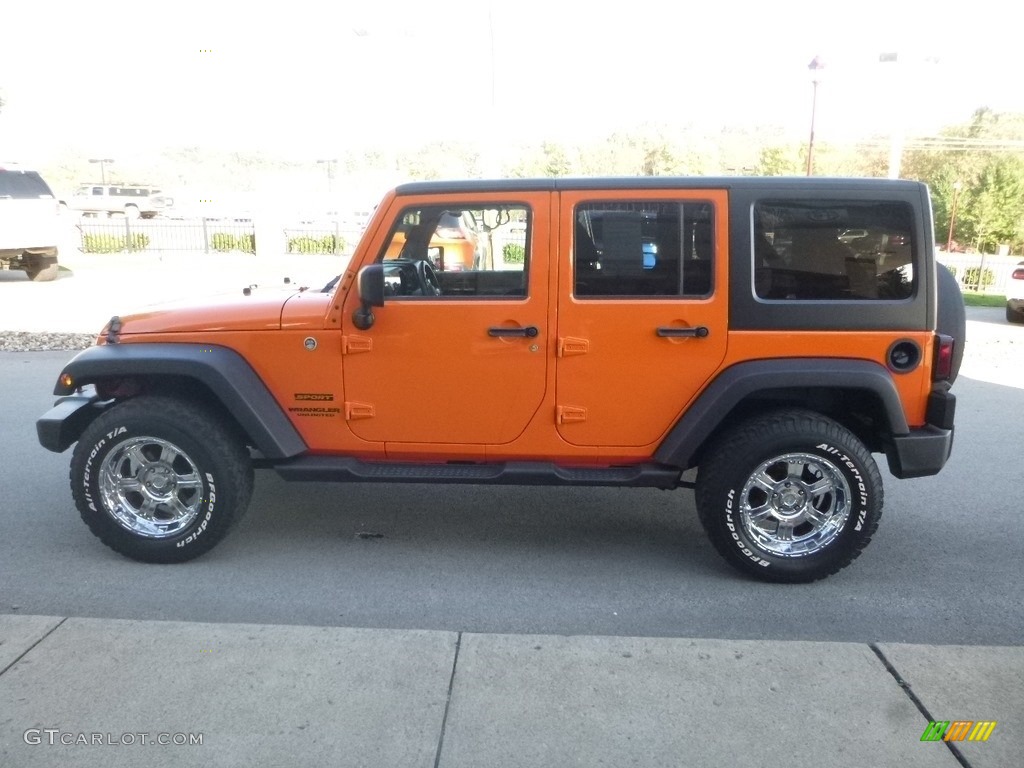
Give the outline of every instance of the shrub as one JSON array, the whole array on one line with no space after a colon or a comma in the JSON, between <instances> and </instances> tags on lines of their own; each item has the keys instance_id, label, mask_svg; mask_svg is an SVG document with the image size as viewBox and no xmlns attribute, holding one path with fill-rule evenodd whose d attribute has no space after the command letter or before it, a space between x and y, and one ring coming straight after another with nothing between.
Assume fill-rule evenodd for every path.
<instances>
[{"instance_id":1,"label":"shrub","mask_svg":"<svg viewBox=\"0 0 1024 768\"><path fill-rule=\"evenodd\" d=\"M994 273L991 269L986 268L982 271L980 267L970 267L965 270L963 281L964 285L972 287L979 290L992 285L995 281L995 277Z\"/></svg>"},{"instance_id":2,"label":"shrub","mask_svg":"<svg viewBox=\"0 0 1024 768\"><path fill-rule=\"evenodd\" d=\"M523 264L525 261L525 246L515 243L506 243L502 249L503 259L505 263L512 264Z\"/></svg>"},{"instance_id":3,"label":"shrub","mask_svg":"<svg viewBox=\"0 0 1024 768\"><path fill-rule=\"evenodd\" d=\"M238 249L238 238L234 235L230 233L220 232L214 232L210 238L210 246L213 250L221 252L228 252Z\"/></svg>"},{"instance_id":4,"label":"shrub","mask_svg":"<svg viewBox=\"0 0 1024 768\"><path fill-rule=\"evenodd\" d=\"M319 239L308 236L300 236L298 237L290 238L288 242L288 252L305 254L321 252L321 243Z\"/></svg>"},{"instance_id":5,"label":"shrub","mask_svg":"<svg viewBox=\"0 0 1024 768\"><path fill-rule=\"evenodd\" d=\"M126 242L124 237L103 233L84 233L82 239L82 250L87 253L112 253L124 251Z\"/></svg>"},{"instance_id":6,"label":"shrub","mask_svg":"<svg viewBox=\"0 0 1024 768\"><path fill-rule=\"evenodd\" d=\"M344 248L344 240L339 236L329 234L318 238L306 235L290 238L288 242L288 253L315 254L336 253Z\"/></svg>"},{"instance_id":7,"label":"shrub","mask_svg":"<svg viewBox=\"0 0 1024 768\"><path fill-rule=\"evenodd\" d=\"M251 233L239 235L223 232L215 232L210 236L209 243L211 248L216 251L221 252L239 251L246 253L255 253L255 235Z\"/></svg>"},{"instance_id":8,"label":"shrub","mask_svg":"<svg viewBox=\"0 0 1024 768\"><path fill-rule=\"evenodd\" d=\"M149 236L144 233L132 233L129 247L127 237L105 233L84 233L82 239L82 250L87 253L113 253L122 252L126 250L137 251L145 250L150 242Z\"/></svg>"},{"instance_id":9,"label":"shrub","mask_svg":"<svg viewBox=\"0 0 1024 768\"><path fill-rule=\"evenodd\" d=\"M337 235L330 234L321 238L322 252L327 253L334 253L339 252L344 249L345 245L344 239Z\"/></svg>"}]
</instances>

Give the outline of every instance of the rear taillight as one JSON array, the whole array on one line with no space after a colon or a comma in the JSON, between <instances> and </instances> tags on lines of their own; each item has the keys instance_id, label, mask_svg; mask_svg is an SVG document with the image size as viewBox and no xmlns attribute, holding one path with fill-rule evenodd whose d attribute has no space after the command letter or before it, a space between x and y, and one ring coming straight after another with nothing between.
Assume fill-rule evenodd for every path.
<instances>
[{"instance_id":1,"label":"rear taillight","mask_svg":"<svg viewBox=\"0 0 1024 768\"><path fill-rule=\"evenodd\" d=\"M1013 272L1011 276L1013 280L1014 279L1024 280L1024 267L1017 267Z\"/></svg>"},{"instance_id":2,"label":"rear taillight","mask_svg":"<svg viewBox=\"0 0 1024 768\"><path fill-rule=\"evenodd\" d=\"M952 337L941 334L937 334L932 378L936 381L946 380L951 377L953 364L955 341Z\"/></svg>"}]
</instances>

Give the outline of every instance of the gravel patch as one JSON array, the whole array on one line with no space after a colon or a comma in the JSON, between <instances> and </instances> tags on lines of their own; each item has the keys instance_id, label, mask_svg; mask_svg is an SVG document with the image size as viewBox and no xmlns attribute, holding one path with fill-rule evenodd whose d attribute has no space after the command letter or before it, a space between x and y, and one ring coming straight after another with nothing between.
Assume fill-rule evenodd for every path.
<instances>
[{"instance_id":1,"label":"gravel patch","mask_svg":"<svg viewBox=\"0 0 1024 768\"><path fill-rule=\"evenodd\" d=\"M36 332L0 331L0 351L9 352L66 350L78 350L87 348L93 345L96 339L97 334Z\"/></svg>"}]
</instances>

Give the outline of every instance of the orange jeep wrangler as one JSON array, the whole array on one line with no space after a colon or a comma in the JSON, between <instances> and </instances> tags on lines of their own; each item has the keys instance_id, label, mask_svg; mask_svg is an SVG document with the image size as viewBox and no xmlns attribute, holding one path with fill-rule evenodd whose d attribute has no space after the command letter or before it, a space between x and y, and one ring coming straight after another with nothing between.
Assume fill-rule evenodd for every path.
<instances>
[{"instance_id":1,"label":"orange jeep wrangler","mask_svg":"<svg viewBox=\"0 0 1024 768\"><path fill-rule=\"evenodd\" d=\"M385 195L344 273L319 290L303 289L285 296L241 295L217 304L163 309L112 318L94 345L67 363L56 385L57 404L36 424L41 445L60 453L77 442L71 463L71 492L84 521L105 544L130 557L147 562L185 562L221 541L251 499L254 468L271 468L288 480L615 486L694 488L699 518L720 555L742 572L767 581L804 582L832 575L858 556L878 527L884 491L873 453L885 454L891 473L900 479L936 474L951 454L955 399L949 390L960 366L965 326L962 299L950 273L936 266L929 190L910 181L801 178L618 178L435 182L405 184ZM446 258L437 227L447 221L470 222L484 259Z\"/></svg>"}]
</instances>

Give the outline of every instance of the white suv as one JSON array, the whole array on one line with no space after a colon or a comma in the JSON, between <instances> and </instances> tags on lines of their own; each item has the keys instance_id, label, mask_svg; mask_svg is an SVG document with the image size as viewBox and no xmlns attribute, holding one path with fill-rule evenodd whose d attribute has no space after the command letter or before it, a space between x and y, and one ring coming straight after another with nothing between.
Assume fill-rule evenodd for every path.
<instances>
[{"instance_id":1,"label":"white suv","mask_svg":"<svg viewBox=\"0 0 1024 768\"><path fill-rule=\"evenodd\" d=\"M152 218L173 205L173 200L163 195L160 189L147 186L123 184L88 184L80 186L71 197L62 202L71 210L104 217L110 214L123 214L130 218Z\"/></svg>"},{"instance_id":2,"label":"white suv","mask_svg":"<svg viewBox=\"0 0 1024 768\"><path fill-rule=\"evenodd\" d=\"M60 228L60 215L59 204L52 191L38 172L13 164L0 162L0 269L24 270L32 281L53 281L58 275L57 257Z\"/></svg>"}]
</instances>

